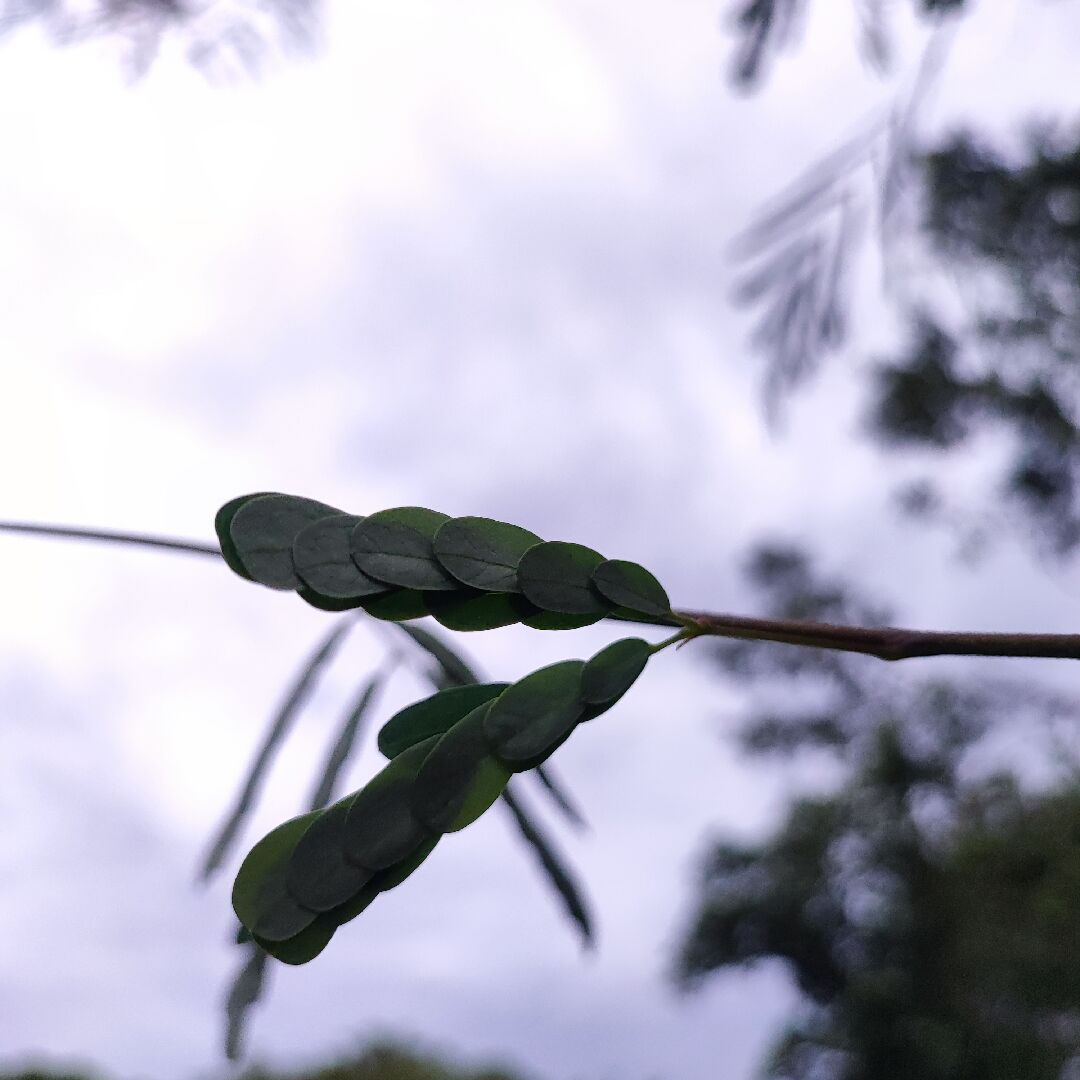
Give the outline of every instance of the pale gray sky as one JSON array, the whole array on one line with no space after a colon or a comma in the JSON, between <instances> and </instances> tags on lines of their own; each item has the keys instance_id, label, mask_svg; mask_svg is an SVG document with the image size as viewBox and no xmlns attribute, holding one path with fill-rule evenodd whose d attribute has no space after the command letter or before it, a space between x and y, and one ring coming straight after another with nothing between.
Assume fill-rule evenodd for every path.
<instances>
[{"instance_id":1,"label":"pale gray sky","mask_svg":"<svg viewBox=\"0 0 1080 1080\"><path fill-rule=\"evenodd\" d=\"M833 565L863 577L923 625L1064 629L1072 609L1059 582L1006 544L978 577L955 568L947 541L897 524L879 459L857 444L851 364L891 332L879 306L861 317L849 352L793 410L783 440L765 432L744 317L731 309L727 244L760 202L889 100L918 58L920 35L907 25L896 79L874 80L858 63L850 17L815 9L805 45L751 101L728 90L721 0L682 4L401 0L329 4L322 47L311 61L282 64L256 84L214 88L168 53L141 84L127 86L109 49L54 50L31 32L0 51L0 336L3 517L76 522L208 538L216 506L239 492L269 489L309 494L357 512L416 502L454 513L491 514L649 564L682 606L746 609L736 557L762 531L809 535ZM227 874L207 892L192 887L196 861L285 682L327 623L324 616L194 559L2 538L10 568L0 629L0 716L7 732L0 770L0 1058L78 1058L117 1075L173 1080L220 1069L220 997L234 965ZM759 831L778 810L797 773L740 763L722 737L739 701L685 651L664 655L620 708L576 735L556 758L593 827L564 841L595 901L601 948L584 959L530 863L496 814L444 845L416 880L374 906L308 968L281 971L249 1030L252 1056L277 1061L330 1055L374 1029L397 1029L472 1054L500 1054L547 1080L748 1077L791 999L778 971L718 980L689 1002L674 997L664 976L707 830ZM959 35L930 125L972 114L1002 130L1028 110L1069 104L1076 16L1069 5L993 4ZM294 812L352 687L379 655L375 637L358 630L288 747L247 840ZM511 678L552 659L588 654L613 633L594 628L565 636L512 628L463 642L491 673ZM382 714L422 691L400 676ZM370 752L354 766L354 787L375 767ZM868 258L862 289L873 299L876 268Z\"/></svg>"}]
</instances>

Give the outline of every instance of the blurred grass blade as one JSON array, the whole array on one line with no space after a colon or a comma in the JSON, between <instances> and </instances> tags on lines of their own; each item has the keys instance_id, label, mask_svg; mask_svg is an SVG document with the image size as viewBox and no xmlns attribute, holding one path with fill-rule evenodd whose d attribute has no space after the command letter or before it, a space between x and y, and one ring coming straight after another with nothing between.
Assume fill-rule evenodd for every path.
<instances>
[{"instance_id":1,"label":"blurred grass blade","mask_svg":"<svg viewBox=\"0 0 1080 1080\"><path fill-rule=\"evenodd\" d=\"M365 720L378 696L393 672L394 663L378 671L367 681L360 692L341 727L337 738L327 758L323 772L312 794L309 806L311 810L321 809L330 803L339 778L349 758L364 725Z\"/></svg>"},{"instance_id":2,"label":"blurred grass blade","mask_svg":"<svg viewBox=\"0 0 1080 1080\"><path fill-rule=\"evenodd\" d=\"M353 623L350 618L338 623L320 644L304 666L283 701L268 729L262 745L252 763L235 805L212 844L201 869L200 876L203 881L208 880L222 865L247 815L253 806L275 754L287 735L297 715L311 693L321 671L333 656Z\"/></svg>"},{"instance_id":3,"label":"blurred grass blade","mask_svg":"<svg viewBox=\"0 0 1080 1080\"><path fill-rule=\"evenodd\" d=\"M401 632L405 634L434 660L445 678L432 680L438 688L476 683L481 681L474 669L464 658L439 637L429 631L413 626L397 624Z\"/></svg>"},{"instance_id":4,"label":"blurred grass blade","mask_svg":"<svg viewBox=\"0 0 1080 1080\"><path fill-rule=\"evenodd\" d=\"M533 770L536 776L554 803L574 826L580 829L588 829L588 824L583 815L566 790L562 782L555 777L551 770L550 764L545 764Z\"/></svg>"},{"instance_id":5,"label":"blurred grass blade","mask_svg":"<svg viewBox=\"0 0 1080 1080\"><path fill-rule=\"evenodd\" d=\"M260 999L264 983L268 956L259 946L252 943L245 947L249 958L238 973L229 991L225 1006L226 1017L225 1054L230 1061L236 1061L241 1057L244 1030L249 1009Z\"/></svg>"},{"instance_id":6,"label":"blurred grass blade","mask_svg":"<svg viewBox=\"0 0 1080 1080\"><path fill-rule=\"evenodd\" d=\"M572 875L557 852L508 787L500 798L510 812L526 844L530 846L551 884L562 900L568 914L581 931L583 947L590 948L595 944L592 921L587 904Z\"/></svg>"}]
</instances>

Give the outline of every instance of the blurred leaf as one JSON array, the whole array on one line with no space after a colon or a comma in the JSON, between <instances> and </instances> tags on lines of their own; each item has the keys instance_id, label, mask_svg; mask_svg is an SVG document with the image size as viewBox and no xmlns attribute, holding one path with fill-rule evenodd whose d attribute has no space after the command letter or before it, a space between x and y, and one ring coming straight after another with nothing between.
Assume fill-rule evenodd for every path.
<instances>
[{"instance_id":1,"label":"blurred leaf","mask_svg":"<svg viewBox=\"0 0 1080 1080\"><path fill-rule=\"evenodd\" d=\"M230 988L225 1004L226 1018L225 1052L229 1061L237 1061L242 1055L242 1038L248 1012L260 999L265 979L267 954L257 945L250 945L244 950L246 958Z\"/></svg>"},{"instance_id":2,"label":"blurred leaf","mask_svg":"<svg viewBox=\"0 0 1080 1080\"><path fill-rule=\"evenodd\" d=\"M606 614L610 607L592 586L592 573L606 560L599 553L582 545L557 541L535 544L522 556L518 568L518 582L527 599L546 611L575 615Z\"/></svg>"},{"instance_id":3,"label":"blurred leaf","mask_svg":"<svg viewBox=\"0 0 1080 1080\"><path fill-rule=\"evenodd\" d=\"M581 829L587 828L588 824L584 816L570 797L564 785L556 777L551 768L550 763L534 768L533 773L556 806L560 809L568 820L575 826Z\"/></svg>"},{"instance_id":4,"label":"blurred leaf","mask_svg":"<svg viewBox=\"0 0 1080 1080\"><path fill-rule=\"evenodd\" d=\"M644 669L650 657L652 650L649 643L639 638L626 638L612 643L595 655L585 664L581 678L581 699L589 705L597 706L613 704L631 687Z\"/></svg>"},{"instance_id":5,"label":"blurred leaf","mask_svg":"<svg viewBox=\"0 0 1080 1080\"><path fill-rule=\"evenodd\" d=\"M409 747L434 735L441 735L475 708L497 696L507 687L507 683L486 683L455 687L440 691L403 709L389 719L379 732L378 747L387 758L393 758Z\"/></svg>"},{"instance_id":6,"label":"blurred leaf","mask_svg":"<svg viewBox=\"0 0 1080 1080\"><path fill-rule=\"evenodd\" d=\"M565 740L584 715L585 706L581 698L581 680L585 664L578 659L557 663L538 670L511 685L496 699L485 720L485 734L499 758L517 771L538 765Z\"/></svg>"},{"instance_id":7,"label":"blurred leaf","mask_svg":"<svg viewBox=\"0 0 1080 1080\"><path fill-rule=\"evenodd\" d=\"M352 620L341 620L327 635L302 669L272 721L262 744L253 761L233 809L223 824L206 857L200 874L202 881L210 878L222 865L247 815L254 804L274 757L300 710L312 691L319 675L339 647L352 624Z\"/></svg>"},{"instance_id":8,"label":"blurred leaf","mask_svg":"<svg viewBox=\"0 0 1080 1080\"><path fill-rule=\"evenodd\" d=\"M612 604L631 611L665 619L671 615L671 604L666 592L653 574L638 564L624 560L608 560L594 570L592 576L592 585Z\"/></svg>"},{"instance_id":9,"label":"blurred leaf","mask_svg":"<svg viewBox=\"0 0 1080 1080\"><path fill-rule=\"evenodd\" d=\"M553 846L523 807L516 794L516 789L508 786L502 795L502 801L510 812L525 842L532 850L552 886L562 901L568 914L578 927L585 947L592 947L594 943L594 931L587 903L572 875Z\"/></svg>"},{"instance_id":10,"label":"blurred leaf","mask_svg":"<svg viewBox=\"0 0 1080 1080\"><path fill-rule=\"evenodd\" d=\"M391 587L364 574L352 559L350 541L352 531L364 518L349 514L337 514L314 521L299 531L292 545L292 559L297 575L314 592L324 598L351 600L386 593Z\"/></svg>"},{"instance_id":11,"label":"blurred leaf","mask_svg":"<svg viewBox=\"0 0 1080 1080\"><path fill-rule=\"evenodd\" d=\"M369 516L354 529L351 538L352 557L361 570L375 579L409 589L438 591L456 589L459 583L446 572L433 554L432 541L437 529L450 518L446 515L420 507L402 507L378 512Z\"/></svg>"},{"instance_id":12,"label":"blurred leaf","mask_svg":"<svg viewBox=\"0 0 1080 1080\"><path fill-rule=\"evenodd\" d=\"M445 676L448 685L460 685L476 683L481 681L472 667L457 651L452 648L440 637L420 627L400 625L400 630L434 659Z\"/></svg>"},{"instance_id":13,"label":"blurred leaf","mask_svg":"<svg viewBox=\"0 0 1080 1080\"><path fill-rule=\"evenodd\" d=\"M462 583L477 589L492 592L518 592L517 567L522 557L529 548L542 542L542 538L527 530L510 524L481 517L463 517L449 520L439 528L434 537L434 554L444 568Z\"/></svg>"},{"instance_id":14,"label":"blurred leaf","mask_svg":"<svg viewBox=\"0 0 1080 1080\"><path fill-rule=\"evenodd\" d=\"M251 579L268 587L281 590L295 590L303 584L294 568L292 556L293 541L305 526L326 516L340 514L337 509L307 498L280 494L266 494L243 502L232 515L229 532L237 557Z\"/></svg>"},{"instance_id":15,"label":"blurred leaf","mask_svg":"<svg viewBox=\"0 0 1080 1080\"><path fill-rule=\"evenodd\" d=\"M460 830L480 816L498 797L509 779L510 771L492 756L485 733L484 719L492 705L488 702L478 706L441 736L417 773L411 800L413 812L430 830L441 834Z\"/></svg>"},{"instance_id":16,"label":"blurred leaf","mask_svg":"<svg viewBox=\"0 0 1080 1080\"><path fill-rule=\"evenodd\" d=\"M431 737L402 751L352 797L345 825L344 852L349 860L372 870L385 870L407 856L429 836L412 811L411 796L418 771L437 743L437 737Z\"/></svg>"},{"instance_id":17,"label":"blurred leaf","mask_svg":"<svg viewBox=\"0 0 1080 1080\"><path fill-rule=\"evenodd\" d=\"M362 688L358 697L346 717L328 757L322 774L309 803L310 809L317 809L329 804L342 771L347 763L361 731L363 723L393 669L387 668L374 674Z\"/></svg>"}]
</instances>

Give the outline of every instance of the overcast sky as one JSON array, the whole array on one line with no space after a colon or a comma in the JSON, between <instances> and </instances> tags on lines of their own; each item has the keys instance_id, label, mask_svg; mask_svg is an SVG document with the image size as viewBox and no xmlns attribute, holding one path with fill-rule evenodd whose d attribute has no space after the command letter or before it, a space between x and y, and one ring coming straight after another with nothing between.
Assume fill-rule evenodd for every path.
<instances>
[{"instance_id":1,"label":"overcast sky","mask_svg":"<svg viewBox=\"0 0 1080 1080\"><path fill-rule=\"evenodd\" d=\"M773 438L760 420L760 363L746 350L747 319L730 307L729 242L764 199L890 101L916 66L923 37L903 24L895 76L877 80L860 64L847 5L815 4L804 45L751 100L730 91L721 1L600 3L403 0L329 4L316 56L277 65L257 82L215 87L168 52L142 83L126 85L112 49L56 50L29 32L0 50L0 445L5 463L1 516L209 538L215 508L239 492L277 490L306 494L360 513L405 503L498 517L650 565L680 606L748 611L737 558L762 533L800 535L924 626L1068 629L1061 582L1005 544L979 575L956 570L948 541L898 524L877 456L859 444L851 367L890 338L871 257L860 264L867 297L851 347ZM81 1060L116 1075L175 1080L220 1070L220 1000L237 960L227 893L236 861L208 891L193 887L195 866L285 682L329 623L296 600L247 585L210 560L2 538L9 569L0 630L0 926L0 1060ZM546 1080L749 1077L792 999L779 970L724 977L690 1000L673 995L666 973L708 832L754 835L773 820L797 774L740 763L724 737L740 700L686 650L662 656L620 708L575 735L555 760L592 823L587 835L560 834L595 902L601 947L585 957L499 813L443 844L417 879L375 905L309 967L280 970L248 1033L253 1058L284 1062L340 1052L375 1030L403 1032L468 1055L501 1055ZM1031 110L1061 109L1076 81L1074 6L997 2L959 35L928 127L971 115L1001 131ZM245 843L296 811L351 691L382 654L378 636L358 628L288 745ZM614 632L594 627L571 635L512 629L468 638L463 644L491 674L511 679L545 662L592 652ZM384 702L383 716L424 691L403 673ZM377 767L370 751L355 763L352 787Z\"/></svg>"}]
</instances>

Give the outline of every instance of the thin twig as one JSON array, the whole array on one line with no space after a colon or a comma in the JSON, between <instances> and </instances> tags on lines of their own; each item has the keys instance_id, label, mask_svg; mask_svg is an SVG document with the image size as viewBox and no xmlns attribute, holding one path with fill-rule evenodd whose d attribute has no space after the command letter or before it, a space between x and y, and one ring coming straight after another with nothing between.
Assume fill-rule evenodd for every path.
<instances>
[{"instance_id":1,"label":"thin twig","mask_svg":"<svg viewBox=\"0 0 1080 1080\"><path fill-rule=\"evenodd\" d=\"M768 619L699 612L677 612L689 630L687 637L708 636L777 642L871 655L889 661L921 657L952 655L961 656L1027 657L1080 659L1080 634L1043 634L922 631L889 627L871 628L777 619Z\"/></svg>"},{"instance_id":2,"label":"thin twig","mask_svg":"<svg viewBox=\"0 0 1080 1080\"><path fill-rule=\"evenodd\" d=\"M674 613L689 631L684 637L710 636L768 641L870 655L891 661L920 657L951 655L1080 659L1080 634L1045 634L924 631L898 628L868 628L791 620L769 619L703 612L682 611ZM0 521L0 531L63 538L135 545L221 558L217 545L166 537L74 527Z\"/></svg>"},{"instance_id":3,"label":"thin twig","mask_svg":"<svg viewBox=\"0 0 1080 1080\"><path fill-rule=\"evenodd\" d=\"M160 548L180 552L221 558L221 552L217 545L164 537L109 530L95 530L77 527L46 525L34 523L0 521L0 531L66 539L75 539Z\"/></svg>"}]
</instances>

